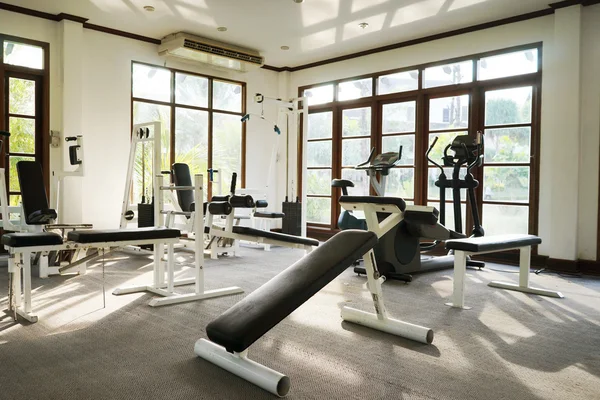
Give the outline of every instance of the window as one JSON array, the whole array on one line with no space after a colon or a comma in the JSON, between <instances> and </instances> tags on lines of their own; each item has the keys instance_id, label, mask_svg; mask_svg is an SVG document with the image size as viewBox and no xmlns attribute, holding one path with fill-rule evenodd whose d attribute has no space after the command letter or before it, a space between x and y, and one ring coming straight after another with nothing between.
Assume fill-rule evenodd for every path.
<instances>
[{"instance_id":1,"label":"window","mask_svg":"<svg viewBox=\"0 0 600 400\"><path fill-rule=\"evenodd\" d=\"M379 153L402 150L401 163L391 170L386 180L386 195L400 197L413 204L440 206L440 190L435 184L441 170L427 162L425 153L436 136L438 141L430 156L441 163L445 147L458 135L484 133L485 143L484 165L471 171L480 184L476 191L477 206L487 233L494 234L509 232L537 233L537 194L533 185L537 169L531 156L536 153L539 121L535 119L540 106L539 98L541 45L530 45L446 62L417 66L395 72L391 71L300 88L299 93L308 96L309 110L308 141L305 149L308 162L307 181L304 187L307 191L309 231L335 230L340 208L337 200L340 190L330 188L330 181L335 178L350 179L356 186L347 190L353 195L373 194L366 172L354 170L354 166L367 158L372 147ZM462 232L469 234L473 222L464 189L461 194ZM455 223L450 191L446 190L446 226L454 230ZM444 168L445 175L452 178L452 168ZM467 170L463 167L458 172L463 179Z\"/></svg>"},{"instance_id":2,"label":"window","mask_svg":"<svg viewBox=\"0 0 600 400\"><path fill-rule=\"evenodd\" d=\"M132 63L132 94L133 124L160 120L163 126L162 139L162 169L168 169L173 162L180 162L189 164L192 174L202 173L206 176L207 169L212 168L219 170L220 185L214 187L211 183L207 185L207 195L228 193L232 174L236 172L241 178L240 184L244 185L244 153L243 144L244 128L241 119L245 111L245 87L244 83L204 76L141 63Z\"/></svg>"},{"instance_id":3,"label":"window","mask_svg":"<svg viewBox=\"0 0 600 400\"><path fill-rule=\"evenodd\" d=\"M45 184L48 188L49 175L48 164L49 159L47 137L43 133L48 131L48 103L44 95L47 90L47 70L48 44L0 35L0 46L2 50L0 61L0 106L2 110L0 114L0 129L11 132L10 139L2 138L5 153L7 157L0 162L0 167L5 168L6 182L10 206L18 206L21 202L21 191L16 168L18 162L24 160L34 160L41 163L44 171Z\"/></svg>"},{"instance_id":4,"label":"window","mask_svg":"<svg viewBox=\"0 0 600 400\"><path fill-rule=\"evenodd\" d=\"M483 169L483 199L482 222L486 227L486 232L490 234L517 233L529 233L529 217L531 174L531 162L532 108L533 86L525 86L513 88L496 90L488 90L484 92L485 140L485 161Z\"/></svg>"}]
</instances>

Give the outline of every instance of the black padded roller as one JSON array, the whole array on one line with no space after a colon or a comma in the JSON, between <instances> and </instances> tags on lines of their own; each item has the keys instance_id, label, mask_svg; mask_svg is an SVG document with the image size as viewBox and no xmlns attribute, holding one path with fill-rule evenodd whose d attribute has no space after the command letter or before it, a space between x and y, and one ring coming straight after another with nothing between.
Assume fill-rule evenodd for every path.
<instances>
[{"instance_id":1,"label":"black padded roller","mask_svg":"<svg viewBox=\"0 0 600 400\"><path fill-rule=\"evenodd\" d=\"M212 202L224 202L222 201L228 202L230 196L228 195L223 196L221 195L213 195L211 199Z\"/></svg>"},{"instance_id":2,"label":"black padded roller","mask_svg":"<svg viewBox=\"0 0 600 400\"><path fill-rule=\"evenodd\" d=\"M255 205L253 197L249 195L240 196L235 195L230 198L229 202L233 208L254 208Z\"/></svg>"},{"instance_id":3,"label":"black padded roller","mask_svg":"<svg viewBox=\"0 0 600 400\"><path fill-rule=\"evenodd\" d=\"M209 203L208 208L210 214L215 215L230 215L233 210L233 208L230 203L224 201L220 201L218 202L213 202Z\"/></svg>"}]
</instances>

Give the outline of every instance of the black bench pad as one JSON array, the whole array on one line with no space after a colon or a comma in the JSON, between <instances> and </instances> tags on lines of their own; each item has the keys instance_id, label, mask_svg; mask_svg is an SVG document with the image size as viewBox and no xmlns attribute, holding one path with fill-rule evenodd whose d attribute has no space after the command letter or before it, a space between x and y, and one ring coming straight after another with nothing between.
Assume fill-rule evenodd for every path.
<instances>
[{"instance_id":1,"label":"black bench pad","mask_svg":"<svg viewBox=\"0 0 600 400\"><path fill-rule=\"evenodd\" d=\"M276 219L285 217L285 215L284 213L274 212L256 212L252 215L254 215L254 217L267 218Z\"/></svg>"},{"instance_id":2,"label":"black bench pad","mask_svg":"<svg viewBox=\"0 0 600 400\"><path fill-rule=\"evenodd\" d=\"M357 259L374 247L377 242L377 236L372 232L356 230L347 230L337 234L315 250L292 265L266 283L207 325L206 331L210 340L224 347L230 352L242 352L345 270Z\"/></svg>"},{"instance_id":3,"label":"black bench pad","mask_svg":"<svg viewBox=\"0 0 600 400\"><path fill-rule=\"evenodd\" d=\"M339 200L340 202L351 203L367 203L372 204L393 205L397 205L400 211L404 211L406 207L406 203L402 198L396 197L390 197L368 196L341 196Z\"/></svg>"},{"instance_id":4,"label":"black bench pad","mask_svg":"<svg viewBox=\"0 0 600 400\"><path fill-rule=\"evenodd\" d=\"M47 246L64 244L62 236L56 233L48 232L42 232L40 233L10 233L2 235L1 243L4 245L17 248L18 247Z\"/></svg>"},{"instance_id":5,"label":"black bench pad","mask_svg":"<svg viewBox=\"0 0 600 400\"><path fill-rule=\"evenodd\" d=\"M288 243L298 244L312 246L318 246L320 241L313 239L280 233L240 226L233 226L232 232L236 234L253 236L266 238Z\"/></svg>"},{"instance_id":6,"label":"black bench pad","mask_svg":"<svg viewBox=\"0 0 600 400\"><path fill-rule=\"evenodd\" d=\"M533 235L519 234L508 234L504 235L501 235L478 237L446 241L446 250L458 250L476 253L479 252L485 252L509 249L528 246L536 245L542 242L541 238Z\"/></svg>"},{"instance_id":7,"label":"black bench pad","mask_svg":"<svg viewBox=\"0 0 600 400\"><path fill-rule=\"evenodd\" d=\"M68 232L67 236L68 240L80 243L96 243L107 242L128 241L143 240L166 239L177 238L181 236L180 231L176 229L158 228L151 227L149 228L144 228L120 230L81 230Z\"/></svg>"}]
</instances>

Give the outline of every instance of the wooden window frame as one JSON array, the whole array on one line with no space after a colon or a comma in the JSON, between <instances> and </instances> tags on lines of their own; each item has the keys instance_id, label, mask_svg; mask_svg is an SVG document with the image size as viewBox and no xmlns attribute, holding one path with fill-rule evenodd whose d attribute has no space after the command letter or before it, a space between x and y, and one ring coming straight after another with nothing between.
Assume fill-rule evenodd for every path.
<instances>
[{"instance_id":1,"label":"wooden window frame","mask_svg":"<svg viewBox=\"0 0 600 400\"><path fill-rule=\"evenodd\" d=\"M247 90L245 82L204 74L137 61L132 61L131 66L131 93L130 112L131 130L133 130L133 124L134 118L133 114L134 106L134 102L140 102L169 107L170 123L169 130L170 134L169 141L169 165L174 164L176 157L176 109L181 108L198 111L208 112L208 157L207 162L208 168L212 168L213 154L213 118L214 114L224 114L233 115L241 117L246 114L246 97ZM170 71L170 100L166 102L141 98L133 96L133 69L135 64L155 68L166 70ZM208 80L208 102L207 107L202 107L190 105L180 104L176 102L176 74L178 73L204 78ZM224 82L239 85L241 86L241 112L235 112L213 108L213 85L214 81ZM241 187L245 187L246 183L246 124L242 122L241 129L241 170L238 176L241 178ZM212 198L212 184L208 181L205 185L207 192L207 198Z\"/></svg>"},{"instance_id":2,"label":"wooden window frame","mask_svg":"<svg viewBox=\"0 0 600 400\"><path fill-rule=\"evenodd\" d=\"M44 184L47 196L49 196L49 184L50 178L49 161L49 149L50 143L49 134L50 130L49 126L50 58L50 43L48 43L4 34L0 34L0 94L0 129L9 130L8 105L8 88L5 83L8 76L13 77L34 80L36 81L36 124L35 157L42 164ZM9 41L43 48L43 69L38 69L12 65L4 63L4 41ZM0 167L7 169L6 180L7 194L10 195L8 165L9 141L3 147L0 157Z\"/></svg>"},{"instance_id":3,"label":"wooden window frame","mask_svg":"<svg viewBox=\"0 0 600 400\"><path fill-rule=\"evenodd\" d=\"M334 127L332 149L332 179L341 176L341 134L342 110L370 105L372 122L371 144L380 154L382 144L382 123L382 108L385 104L416 100L415 159L414 167L415 175L415 189L414 200L415 204L424 204L427 200L427 181L428 165L425 155L428 145L429 124L428 107L430 99L465 94L470 95L468 125L464 130L473 135L484 127L483 115L484 107L483 91L496 87L511 87L533 86L530 179L529 218L529 233L538 234L539 187L541 110L541 98L543 47L541 42L527 44L401 68L382 71L302 86L298 88L298 96L302 96L305 90L326 85L333 85L334 97L333 102L309 106L309 113L329 110L333 111ZM478 81L478 65L481 58L532 49L538 52L538 72ZM425 68L455 63L469 60L473 61L473 82L427 88L423 87ZM377 89L379 77L395 73L418 71L418 89L415 90L379 95ZM372 78L374 96L350 100L338 101L338 84L367 78ZM327 226L308 224L308 234L332 235L338 231L336 222L341 208L338 201L332 208L331 226ZM476 191L477 205L481 213L483 202L483 192L481 184ZM298 162L299 195L302 195L302 167ZM475 179L482 180L483 167L472 170ZM467 206L466 227L472 226L472 219L470 215L470 206ZM332 200L342 194L340 189L332 188ZM299 160L302 156L302 139L299 144Z\"/></svg>"}]
</instances>

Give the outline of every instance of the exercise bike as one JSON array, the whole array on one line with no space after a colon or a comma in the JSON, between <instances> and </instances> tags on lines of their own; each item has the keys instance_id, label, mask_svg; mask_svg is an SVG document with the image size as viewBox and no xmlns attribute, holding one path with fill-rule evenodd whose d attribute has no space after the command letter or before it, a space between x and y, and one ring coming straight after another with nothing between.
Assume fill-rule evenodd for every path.
<instances>
[{"instance_id":1,"label":"exercise bike","mask_svg":"<svg viewBox=\"0 0 600 400\"><path fill-rule=\"evenodd\" d=\"M386 152L375 156L375 148L372 149L367 160L355 166L354 169L359 170L364 170L368 177L370 184L373 188L378 196L384 196L387 177L391 168L399 164L401 160L403 146L400 146L398 152ZM358 218L350 211L346 210L342 210L338 219L338 227L342 230L353 229L368 230L365 218ZM355 187L352 181L344 179L333 179L331 185L333 188L340 187L344 196L348 196L348 187ZM376 178L378 173L381 179Z\"/></svg>"},{"instance_id":2,"label":"exercise bike","mask_svg":"<svg viewBox=\"0 0 600 400\"><path fill-rule=\"evenodd\" d=\"M381 237L375 249L375 254L379 272L387 278L400 280L408 282L412 280L411 274L438 270L453 267L454 259L453 253L443 256L421 255L421 252L435 248L438 244L446 240L467 237L462 232L461 213L455 213L455 226L459 229L455 231L444 228L445 216L445 189L453 188L453 203L460 212L460 189L466 189L469 193L469 201L475 201L474 190L479 184L471 174L471 169L481 164L483 159L483 144L480 136L473 138L467 135L457 136L444 150L444 166L454 168L452 180L446 177L441 166L431 160L433 164L439 166L443 171L436 183L440 190L441 213L433 207L421 206L404 206L401 220ZM474 233L479 236L483 235L476 207L471 207L475 224ZM467 165L467 176L463 179L458 178L462 165ZM387 213L377 212L377 220L382 221L387 217ZM482 267L483 263L469 261L468 266ZM437 141L437 137L426 153L428 158ZM355 267L354 271L360 274L365 274L365 268ZM352 201L361 203L361 198L355 197ZM372 198L365 196L363 201L370 202ZM420 238L434 241L421 243ZM368 173L369 177L375 176L375 173Z\"/></svg>"}]
</instances>

